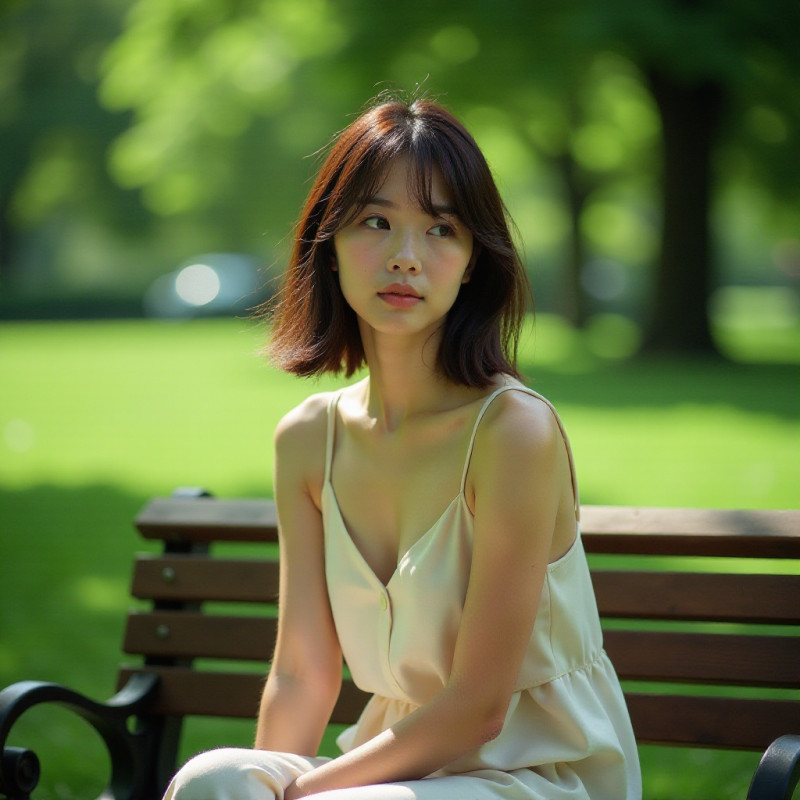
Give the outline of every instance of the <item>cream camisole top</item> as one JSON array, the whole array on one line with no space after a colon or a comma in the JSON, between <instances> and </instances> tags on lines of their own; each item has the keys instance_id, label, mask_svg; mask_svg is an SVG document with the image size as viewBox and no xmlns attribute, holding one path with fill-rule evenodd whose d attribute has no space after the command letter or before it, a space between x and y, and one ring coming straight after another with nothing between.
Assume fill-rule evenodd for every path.
<instances>
[{"instance_id":1,"label":"cream camisole top","mask_svg":"<svg viewBox=\"0 0 800 800\"><path fill-rule=\"evenodd\" d=\"M375 575L352 540L340 511L331 481L339 393L333 395L329 408L322 508L328 590L334 621L343 653L357 687L373 695L357 724L343 733L337 741L345 752L371 738L443 690L449 676L469 577L473 536L473 519L465 498L466 481L476 433L487 408L502 391L526 391L548 405L558 422L569 458L575 501L576 539L566 554L548 566L537 615L501 735L446 767L442 775L489 769L503 770L536 769L558 762L569 762L584 784L594 772L595 758L605 759L601 782L614 787L607 794L595 790L587 796L622 800L636 797L639 780L636 747L623 697L611 663L602 648L602 634L592 585L579 531L578 493L572 454L562 423L549 401L519 384L504 385L487 397L476 419L465 457L460 489L435 523L402 556L385 586Z\"/></svg>"}]
</instances>

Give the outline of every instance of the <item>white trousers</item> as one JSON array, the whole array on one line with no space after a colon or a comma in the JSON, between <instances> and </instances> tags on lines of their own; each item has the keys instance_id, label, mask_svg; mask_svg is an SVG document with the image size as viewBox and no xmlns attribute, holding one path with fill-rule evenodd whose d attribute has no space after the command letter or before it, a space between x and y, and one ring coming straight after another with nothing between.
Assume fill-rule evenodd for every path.
<instances>
[{"instance_id":1,"label":"white trousers","mask_svg":"<svg viewBox=\"0 0 800 800\"><path fill-rule=\"evenodd\" d=\"M284 789L300 775L330 760L267 751L233 748L223 748L196 755L175 775L163 800L283 800ZM496 770L482 770L468 774L439 776L418 780L327 791L308 796L316 800L512 800L545 797L554 800L581 798L587 797L578 786L564 787L555 786L544 775L526 770L507 772Z\"/></svg>"}]
</instances>

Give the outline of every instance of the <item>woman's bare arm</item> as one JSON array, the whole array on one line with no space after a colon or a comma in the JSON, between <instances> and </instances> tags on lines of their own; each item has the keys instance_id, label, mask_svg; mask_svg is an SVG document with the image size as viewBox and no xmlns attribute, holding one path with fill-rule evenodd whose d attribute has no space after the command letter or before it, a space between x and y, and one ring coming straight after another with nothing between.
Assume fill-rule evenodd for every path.
<instances>
[{"instance_id":1,"label":"woman's bare arm","mask_svg":"<svg viewBox=\"0 0 800 800\"><path fill-rule=\"evenodd\" d=\"M325 413L327 398L318 394L288 414L277 427L275 438L275 494L278 513L280 552L280 587L278 632L275 653L260 705L255 744L257 748L315 756L340 688L342 658L331 615L325 582L323 530L318 503L324 465Z\"/></svg>"}]
</instances>

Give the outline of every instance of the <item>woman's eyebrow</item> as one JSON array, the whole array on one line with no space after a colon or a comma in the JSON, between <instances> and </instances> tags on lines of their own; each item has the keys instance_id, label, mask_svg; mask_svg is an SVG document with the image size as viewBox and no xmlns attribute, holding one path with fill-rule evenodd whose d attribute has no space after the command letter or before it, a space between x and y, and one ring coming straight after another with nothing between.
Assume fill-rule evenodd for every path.
<instances>
[{"instance_id":1,"label":"woman's eyebrow","mask_svg":"<svg viewBox=\"0 0 800 800\"><path fill-rule=\"evenodd\" d=\"M375 196L367 198L363 204L364 207L371 205L393 209L397 208L397 204L390 200L379 196ZM437 216L447 216L458 217L458 214L454 207L448 204L433 204L432 209Z\"/></svg>"}]
</instances>

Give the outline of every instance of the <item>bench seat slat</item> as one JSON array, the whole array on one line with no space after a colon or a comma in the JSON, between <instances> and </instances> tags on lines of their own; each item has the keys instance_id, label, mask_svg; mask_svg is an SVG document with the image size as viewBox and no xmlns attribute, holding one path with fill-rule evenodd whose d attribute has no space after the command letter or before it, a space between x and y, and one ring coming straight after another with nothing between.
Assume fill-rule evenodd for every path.
<instances>
[{"instance_id":1,"label":"bench seat slat","mask_svg":"<svg viewBox=\"0 0 800 800\"><path fill-rule=\"evenodd\" d=\"M122 687L132 675L143 672L159 674L161 681L158 694L152 712L158 714L173 715L188 715L248 718L255 720L265 677L263 673L204 672L182 667L139 667L123 666L118 677L118 688ZM354 722L370 696L360 690L349 680L343 680L341 692L331 718L332 723L350 724Z\"/></svg>"},{"instance_id":2,"label":"bench seat slat","mask_svg":"<svg viewBox=\"0 0 800 800\"><path fill-rule=\"evenodd\" d=\"M620 678L626 680L685 682L708 684L789 688L800 688L800 637L709 634L611 630L604 632L604 644Z\"/></svg>"},{"instance_id":3,"label":"bench seat slat","mask_svg":"<svg viewBox=\"0 0 800 800\"><path fill-rule=\"evenodd\" d=\"M273 653L278 621L273 618L214 615L206 615L194 612L157 611L153 612L133 612L128 617L123 648L126 653L156 657L190 658L199 657L267 661L271 659Z\"/></svg>"},{"instance_id":4,"label":"bench seat slat","mask_svg":"<svg viewBox=\"0 0 800 800\"><path fill-rule=\"evenodd\" d=\"M781 624L800 624L800 575L738 574L621 571L592 569L592 579L601 616L644 619L663 619Z\"/></svg>"},{"instance_id":5,"label":"bench seat slat","mask_svg":"<svg viewBox=\"0 0 800 800\"><path fill-rule=\"evenodd\" d=\"M637 740L642 743L763 750L777 737L786 733L800 730L800 702L789 700L770 700L721 697L704 697L626 693L626 699Z\"/></svg>"},{"instance_id":6,"label":"bench seat slat","mask_svg":"<svg viewBox=\"0 0 800 800\"><path fill-rule=\"evenodd\" d=\"M264 559L228 559L189 555L157 557L139 554L135 563L131 594L138 599L169 600L188 602L214 601L257 602L277 602L279 566L277 562Z\"/></svg>"}]
</instances>

